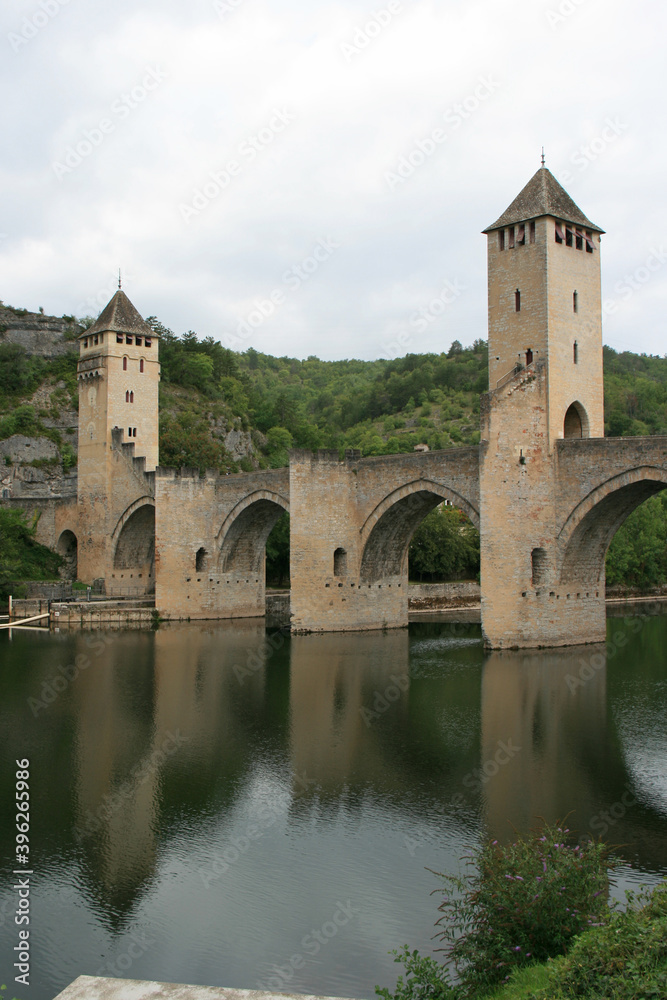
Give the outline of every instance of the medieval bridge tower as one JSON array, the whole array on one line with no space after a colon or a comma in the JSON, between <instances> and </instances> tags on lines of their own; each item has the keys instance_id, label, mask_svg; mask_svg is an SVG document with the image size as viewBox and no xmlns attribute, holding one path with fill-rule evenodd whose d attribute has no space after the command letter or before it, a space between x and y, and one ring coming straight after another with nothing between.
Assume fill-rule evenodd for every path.
<instances>
[{"instance_id":1,"label":"medieval bridge tower","mask_svg":"<svg viewBox=\"0 0 667 1000\"><path fill-rule=\"evenodd\" d=\"M541 167L499 219L485 230L488 239L489 389L481 405L480 488L482 619L486 644L494 647L556 645L603 641L606 635L604 558L611 538L625 518L643 499L667 486L665 438L604 439L604 412L600 279L600 242L603 231L585 216L545 166Z\"/></svg>"},{"instance_id":2,"label":"medieval bridge tower","mask_svg":"<svg viewBox=\"0 0 667 1000\"><path fill-rule=\"evenodd\" d=\"M78 573L82 580L104 579L107 594L137 595L154 590L154 536L155 530L154 471L158 461L158 386L159 382L158 339L120 288L92 326L79 337L80 355L77 370L79 389L79 447L77 503Z\"/></svg>"}]
</instances>

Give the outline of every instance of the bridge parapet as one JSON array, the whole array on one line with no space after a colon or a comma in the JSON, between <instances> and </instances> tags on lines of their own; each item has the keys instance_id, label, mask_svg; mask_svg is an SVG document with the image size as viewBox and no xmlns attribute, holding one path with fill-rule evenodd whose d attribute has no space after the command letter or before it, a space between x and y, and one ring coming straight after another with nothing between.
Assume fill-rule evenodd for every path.
<instances>
[{"instance_id":1,"label":"bridge parapet","mask_svg":"<svg viewBox=\"0 0 667 1000\"><path fill-rule=\"evenodd\" d=\"M581 583L604 588L604 561L607 549L615 533L630 513L647 498L667 488L667 436L650 437L582 439L564 440L557 443L557 490L556 525L561 583Z\"/></svg>"}]
</instances>

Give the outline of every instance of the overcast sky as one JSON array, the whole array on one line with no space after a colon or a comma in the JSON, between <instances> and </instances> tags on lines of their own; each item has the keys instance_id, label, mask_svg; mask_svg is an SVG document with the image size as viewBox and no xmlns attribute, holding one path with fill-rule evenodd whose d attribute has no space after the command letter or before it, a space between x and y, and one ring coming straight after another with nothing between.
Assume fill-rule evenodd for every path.
<instances>
[{"instance_id":1,"label":"overcast sky","mask_svg":"<svg viewBox=\"0 0 667 1000\"><path fill-rule=\"evenodd\" d=\"M551 170L590 219L606 231L602 244L604 339L612 347L663 355L667 275L665 56L667 6L647 0L467 0L281 0L2 0L1 23L0 297L6 303L54 314L97 315L113 293L120 265L125 290L143 316L155 315L178 334L190 329L244 351L249 346L276 355L373 358L447 349L455 338L466 344L487 335L485 240L480 231L495 220L539 167L542 144Z\"/></svg>"}]
</instances>

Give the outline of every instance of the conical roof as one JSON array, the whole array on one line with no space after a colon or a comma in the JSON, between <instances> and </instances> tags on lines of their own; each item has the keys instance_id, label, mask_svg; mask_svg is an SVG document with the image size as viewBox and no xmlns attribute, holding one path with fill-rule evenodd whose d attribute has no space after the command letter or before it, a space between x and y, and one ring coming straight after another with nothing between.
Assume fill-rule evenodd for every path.
<instances>
[{"instance_id":1,"label":"conical roof","mask_svg":"<svg viewBox=\"0 0 667 1000\"><path fill-rule=\"evenodd\" d=\"M548 168L542 166L535 174L497 221L482 231L488 233L494 230L548 215L563 221L572 223L600 233L605 232L589 220L570 197Z\"/></svg>"},{"instance_id":2,"label":"conical roof","mask_svg":"<svg viewBox=\"0 0 667 1000\"><path fill-rule=\"evenodd\" d=\"M102 332L110 332L156 338L158 336L144 320L123 291L119 289L105 307L92 327L84 331L80 336L85 337Z\"/></svg>"}]
</instances>

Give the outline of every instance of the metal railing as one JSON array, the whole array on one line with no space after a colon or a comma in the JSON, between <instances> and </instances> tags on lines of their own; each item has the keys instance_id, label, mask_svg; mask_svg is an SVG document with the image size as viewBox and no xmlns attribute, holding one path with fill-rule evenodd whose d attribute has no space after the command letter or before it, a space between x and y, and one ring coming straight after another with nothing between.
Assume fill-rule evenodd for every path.
<instances>
[{"instance_id":1,"label":"metal railing","mask_svg":"<svg viewBox=\"0 0 667 1000\"><path fill-rule=\"evenodd\" d=\"M508 372L497 381L496 385L496 389L500 388L509 382L513 378L521 371L523 370L523 366L517 362Z\"/></svg>"}]
</instances>

